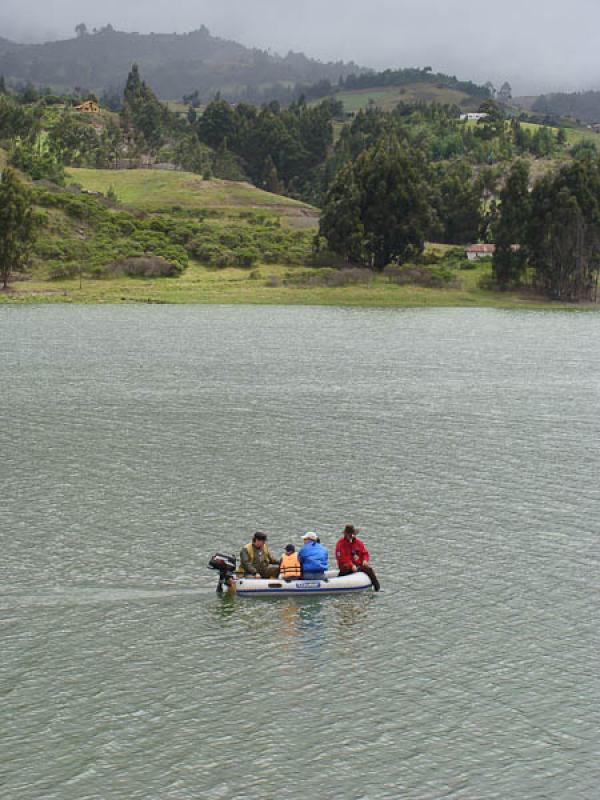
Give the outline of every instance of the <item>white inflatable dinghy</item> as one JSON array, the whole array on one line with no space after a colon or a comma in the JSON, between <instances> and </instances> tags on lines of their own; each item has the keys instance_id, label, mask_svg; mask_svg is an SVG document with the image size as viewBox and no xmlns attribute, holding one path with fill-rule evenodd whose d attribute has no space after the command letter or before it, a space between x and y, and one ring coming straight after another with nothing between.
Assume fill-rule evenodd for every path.
<instances>
[{"instance_id":1,"label":"white inflatable dinghy","mask_svg":"<svg viewBox=\"0 0 600 800\"><path fill-rule=\"evenodd\" d=\"M346 593L370 589L372 588L371 580L365 573L357 572L338 578L338 570L327 572L324 579L296 579L287 581L274 579L236 578L231 589L241 596L253 597L258 596L279 596Z\"/></svg>"},{"instance_id":2,"label":"white inflatable dinghy","mask_svg":"<svg viewBox=\"0 0 600 800\"><path fill-rule=\"evenodd\" d=\"M218 593L222 593L225 588L230 592L246 597L339 594L367 590L372 588L371 578L361 571L340 577L337 570L329 570L323 578L317 579L300 578L291 580L254 578L250 577L240 577L235 574L236 557L216 553L209 563L209 567L219 572Z\"/></svg>"}]
</instances>

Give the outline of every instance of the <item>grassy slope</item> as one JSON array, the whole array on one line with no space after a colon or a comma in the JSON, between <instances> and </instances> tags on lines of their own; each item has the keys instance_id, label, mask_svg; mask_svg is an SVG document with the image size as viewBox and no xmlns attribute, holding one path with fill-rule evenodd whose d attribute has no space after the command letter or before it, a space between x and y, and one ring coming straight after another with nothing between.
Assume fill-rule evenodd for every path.
<instances>
[{"instance_id":1,"label":"grassy slope","mask_svg":"<svg viewBox=\"0 0 600 800\"><path fill-rule=\"evenodd\" d=\"M594 132L590 130L580 128L564 127L563 129L566 136L567 142L570 146L585 141L589 141L600 147L600 136ZM521 122L522 128L530 131L533 133L541 127L549 127L552 132L556 135L560 128L552 126L543 126L537 123ZM475 128L480 124L474 120L465 120L463 124L468 127Z\"/></svg>"},{"instance_id":2,"label":"grassy slope","mask_svg":"<svg viewBox=\"0 0 600 800\"><path fill-rule=\"evenodd\" d=\"M568 144L572 145L580 143L584 141L590 141L597 145L600 145L600 136L594 132L590 130L566 127L563 128ZM533 132L541 126L535 123L522 122L521 124L524 129L528 129ZM559 128L555 127L550 127L554 134L558 133Z\"/></svg>"},{"instance_id":3,"label":"grassy slope","mask_svg":"<svg viewBox=\"0 0 600 800\"><path fill-rule=\"evenodd\" d=\"M247 183L221 180L203 180L201 176L192 173L141 169L117 171L113 170L71 169L67 171L68 179L90 191L97 191L106 194L111 186L121 202L148 212L166 210L177 206L190 210L201 210L207 208L234 209L259 209L270 210L284 217L293 217L305 215L316 217L316 210L301 202L263 191Z\"/></svg>"},{"instance_id":4,"label":"grassy slope","mask_svg":"<svg viewBox=\"0 0 600 800\"><path fill-rule=\"evenodd\" d=\"M469 97L464 93L456 90L445 88L439 88L434 85L426 83L415 83L400 87L388 87L363 89L338 92L335 97L343 102L345 111L354 113L361 109L367 108L371 101L380 108L387 111L393 110L399 102L412 102L419 101L461 105Z\"/></svg>"}]
</instances>

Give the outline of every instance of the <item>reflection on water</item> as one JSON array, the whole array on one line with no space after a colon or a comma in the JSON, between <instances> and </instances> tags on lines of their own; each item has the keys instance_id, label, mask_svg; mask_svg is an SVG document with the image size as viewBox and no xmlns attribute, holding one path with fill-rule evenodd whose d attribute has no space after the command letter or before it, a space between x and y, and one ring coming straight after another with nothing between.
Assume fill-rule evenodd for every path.
<instances>
[{"instance_id":1,"label":"reflection on water","mask_svg":"<svg viewBox=\"0 0 600 800\"><path fill-rule=\"evenodd\" d=\"M2 800L152 800L156 798L278 798L459 800L595 798L600 780L598 763L600 602L597 587L600 516L600 405L599 316L592 314L531 314L474 310L404 311L291 308L0 308L0 381L11 422L1 427L2 555L0 562L0 780ZM341 597L254 599L215 595L216 578L204 567L215 548L236 553L254 529L270 530L274 553L307 528L316 528L330 552L348 520L360 527L384 591Z\"/></svg>"},{"instance_id":2,"label":"reflection on water","mask_svg":"<svg viewBox=\"0 0 600 800\"><path fill-rule=\"evenodd\" d=\"M341 598L332 605L337 624L339 635L356 635L358 631L361 627L369 624L368 613L370 604L375 600L371 593L355 597Z\"/></svg>"}]
</instances>

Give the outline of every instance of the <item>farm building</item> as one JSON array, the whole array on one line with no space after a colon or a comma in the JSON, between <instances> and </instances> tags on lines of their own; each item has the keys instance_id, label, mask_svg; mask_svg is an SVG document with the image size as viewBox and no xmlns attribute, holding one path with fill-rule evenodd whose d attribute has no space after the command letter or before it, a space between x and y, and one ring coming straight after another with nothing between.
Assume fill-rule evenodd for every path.
<instances>
[{"instance_id":1,"label":"farm building","mask_svg":"<svg viewBox=\"0 0 600 800\"><path fill-rule=\"evenodd\" d=\"M486 257L490 257L494 255L496 249L494 244L476 244L468 246L465 250L465 254L468 260L471 261Z\"/></svg>"},{"instance_id":2,"label":"farm building","mask_svg":"<svg viewBox=\"0 0 600 800\"><path fill-rule=\"evenodd\" d=\"M496 244L474 244L465 248L465 254L468 260L471 261L487 257L492 257L496 250ZM513 244L509 247L513 253L519 252L521 248L521 244Z\"/></svg>"},{"instance_id":3,"label":"farm building","mask_svg":"<svg viewBox=\"0 0 600 800\"><path fill-rule=\"evenodd\" d=\"M76 105L74 110L79 112L86 113L98 113L100 110L99 104L92 100L88 100L77 106Z\"/></svg>"}]
</instances>

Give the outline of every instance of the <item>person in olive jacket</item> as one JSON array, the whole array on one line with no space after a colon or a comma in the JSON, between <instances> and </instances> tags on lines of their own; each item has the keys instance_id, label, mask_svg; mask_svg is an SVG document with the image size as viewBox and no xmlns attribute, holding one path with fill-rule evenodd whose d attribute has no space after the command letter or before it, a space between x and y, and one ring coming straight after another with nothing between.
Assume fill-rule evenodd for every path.
<instances>
[{"instance_id":1,"label":"person in olive jacket","mask_svg":"<svg viewBox=\"0 0 600 800\"><path fill-rule=\"evenodd\" d=\"M270 552L266 543L267 539L267 535L262 532L256 532L253 537L251 542L244 546L240 552L240 565L238 569L238 574L245 577L266 578L270 578L277 577L279 573L279 561L271 556Z\"/></svg>"}]
</instances>

